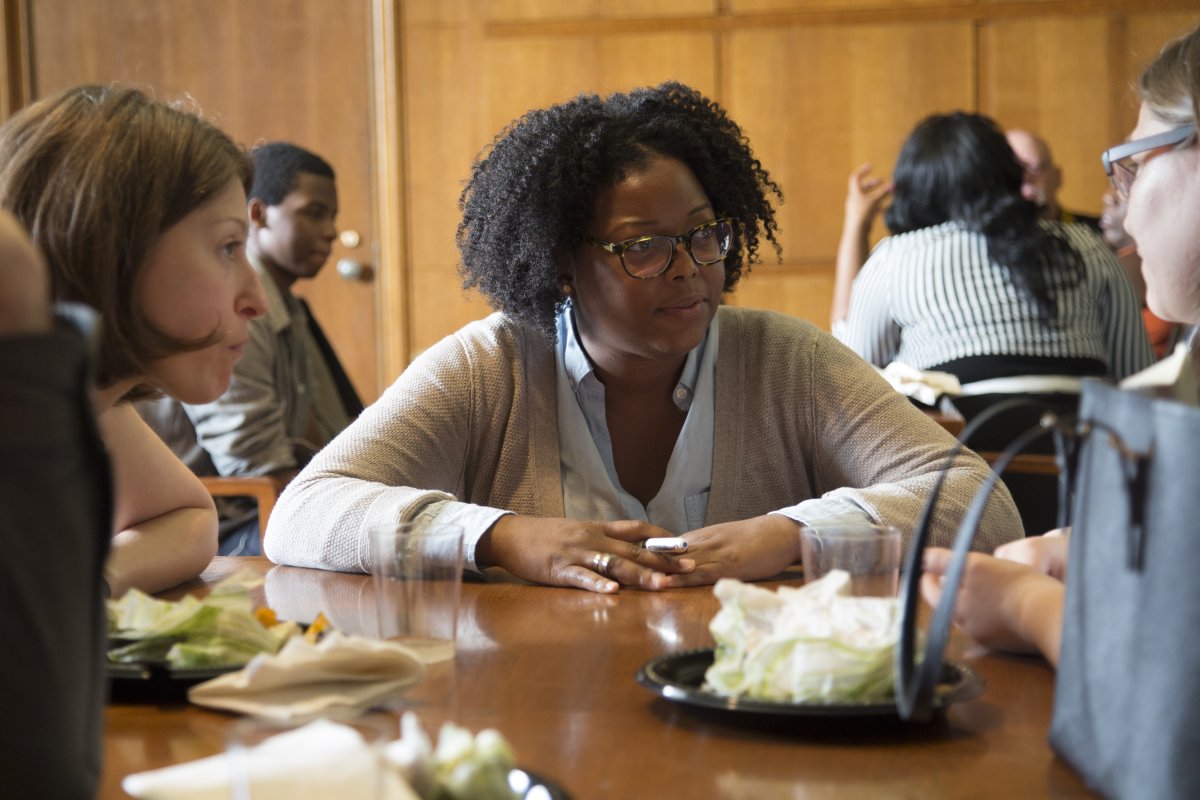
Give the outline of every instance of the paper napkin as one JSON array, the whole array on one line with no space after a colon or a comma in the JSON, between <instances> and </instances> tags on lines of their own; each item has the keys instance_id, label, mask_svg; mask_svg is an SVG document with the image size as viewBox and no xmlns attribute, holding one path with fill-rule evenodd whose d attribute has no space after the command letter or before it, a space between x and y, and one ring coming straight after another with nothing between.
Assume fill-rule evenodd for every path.
<instances>
[{"instance_id":1,"label":"paper napkin","mask_svg":"<svg viewBox=\"0 0 1200 800\"><path fill-rule=\"evenodd\" d=\"M1198 405L1197 372L1193 356L1186 344L1179 343L1172 354L1141 371L1122 380L1120 384L1121 388L1139 390L1164 398L1191 405Z\"/></svg>"},{"instance_id":2,"label":"paper napkin","mask_svg":"<svg viewBox=\"0 0 1200 800\"><path fill-rule=\"evenodd\" d=\"M961 386L957 377L950 373L919 370L901 362L891 362L879 372L895 390L928 406L935 406L942 395L956 396L961 393Z\"/></svg>"},{"instance_id":3,"label":"paper napkin","mask_svg":"<svg viewBox=\"0 0 1200 800\"><path fill-rule=\"evenodd\" d=\"M314 645L298 636L290 639L276 655L259 654L242 669L194 686L189 691L189 700L198 705L286 721L367 709L422 679L425 671L420 655L398 643L344 635L334 631Z\"/></svg>"},{"instance_id":4,"label":"paper napkin","mask_svg":"<svg viewBox=\"0 0 1200 800\"><path fill-rule=\"evenodd\" d=\"M240 754L227 753L156 770L128 775L121 786L129 795L144 800L228 800L235 785L240 790L252 789L253 800L298 800L333 798L340 800L419 800L395 768L388 767L379 747L367 742L351 727L324 720L317 720L297 729L274 736Z\"/></svg>"}]
</instances>

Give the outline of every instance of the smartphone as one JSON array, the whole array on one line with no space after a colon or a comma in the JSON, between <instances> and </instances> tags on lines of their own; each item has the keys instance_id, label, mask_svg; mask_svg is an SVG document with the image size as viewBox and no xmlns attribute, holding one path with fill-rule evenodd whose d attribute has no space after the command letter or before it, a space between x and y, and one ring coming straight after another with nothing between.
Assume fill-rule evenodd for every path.
<instances>
[{"instance_id":1,"label":"smartphone","mask_svg":"<svg viewBox=\"0 0 1200 800\"><path fill-rule=\"evenodd\" d=\"M686 540L678 537L656 537L645 540L643 544L646 550L659 553L676 554L687 552L688 544Z\"/></svg>"}]
</instances>

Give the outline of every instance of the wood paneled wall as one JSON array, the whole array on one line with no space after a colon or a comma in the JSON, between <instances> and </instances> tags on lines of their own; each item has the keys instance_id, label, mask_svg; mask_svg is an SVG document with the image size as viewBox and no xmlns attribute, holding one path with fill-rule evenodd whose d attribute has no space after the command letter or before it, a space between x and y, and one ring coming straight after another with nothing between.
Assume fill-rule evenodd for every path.
<instances>
[{"instance_id":1,"label":"wood paneled wall","mask_svg":"<svg viewBox=\"0 0 1200 800\"><path fill-rule=\"evenodd\" d=\"M378 390L379 364L373 343L385 326L376 317L377 298L373 283L339 279L334 265L341 257L370 263L374 213L370 123L370 11L366 1L329 3L306 0L104 0L0 0L5 12L9 95L25 94L11 105L0 92L4 112L78 83L124 82L145 88L161 100L186 100L245 146L269 140L289 140L325 156L336 170L340 202L339 227L357 231L363 244L357 249L338 243L328 265L315 280L298 282L296 291L310 301L362 396L373 400Z\"/></svg>"},{"instance_id":2,"label":"wood paneled wall","mask_svg":"<svg viewBox=\"0 0 1200 800\"><path fill-rule=\"evenodd\" d=\"M1126 136L1136 112L1130 88L1141 67L1166 40L1200 24L1200 3L1127 0L1009 2L974 0L406 0L403 5L403 88L406 109L408 266L411 277L408 328L415 351L488 310L482 299L461 294L454 243L458 196L473 158L505 124L527 110L589 91L603 93L674 79L690 84L722 103L745 130L757 154L785 191L780 217L784 262L757 264L730 299L733 303L778 309L826 326L846 180L851 168L866 160L886 175L907 132L927 114L963 108L989 114L1006 127L1027 127L1047 137L1066 176L1060 199L1070 208L1098 213L1106 181L1099 165L1099 152Z\"/></svg>"},{"instance_id":3,"label":"wood paneled wall","mask_svg":"<svg viewBox=\"0 0 1200 800\"><path fill-rule=\"evenodd\" d=\"M263 0L250 4L229 0L0 0L4 57L0 74L0 115L64 85L86 81L130 80L155 86L169 96L187 91L241 141L290 137L329 156L339 169L344 223L365 233L361 253L373 252L375 284L343 282L330 270L306 289L367 399L388 384L416 353L489 309L481 298L462 293L454 242L460 192L474 158L507 123L528 110L587 92L607 93L675 78L721 102L744 128L758 155L785 191L779 214L784 260L756 265L729 302L773 308L826 325L846 180L852 167L869 160L885 175L912 125L930 113L957 109L982 110L1006 126L1033 129L1048 138L1066 177L1061 199L1069 208L1097 212L1106 185L1097 156L1128 133L1135 115L1131 81L1165 41L1200 24L1200 0L345 0Z\"/></svg>"}]
</instances>

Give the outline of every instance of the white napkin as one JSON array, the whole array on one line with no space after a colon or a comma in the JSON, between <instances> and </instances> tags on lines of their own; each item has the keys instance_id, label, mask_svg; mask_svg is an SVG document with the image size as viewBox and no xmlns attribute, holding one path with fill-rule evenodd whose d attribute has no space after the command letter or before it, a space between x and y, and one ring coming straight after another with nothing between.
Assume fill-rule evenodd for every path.
<instances>
[{"instance_id":1,"label":"white napkin","mask_svg":"<svg viewBox=\"0 0 1200 800\"><path fill-rule=\"evenodd\" d=\"M1121 388L1143 391L1160 397L1195 406L1198 402L1197 374L1191 351L1185 343L1179 343L1173 353L1149 367L1122 380L1120 384Z\"/></svg>"},{"instance_id":2,"label":"white napkin","mask_svg":"<svg viewBox=\"0 0 1200 800\"><path fill-rule=\"evenodd\" d=\"M276 655L257 655L242 669L193 686L187 694L194 704L284 721L340 712L364 710L422 679L425 671L421 656L399 643L349 636L333 631L314 646L299 636L290 639Z\"/></svg>"},{"instance_id":3,"label":"white napkin","mask_svg":"<svg viewBox=\"0 0 1200 800\"><path fill-rule=\"evenodd\" d=\"M935 406L939 397L943 395L958 396L961 392L961 384L956 376L949 373L933 371L922 371L901 362L891 362L879 372L895 390L928 406Z\"/></svg>"},{"instance_id":4,"label":"white napkin","mask_svg":"<svg viewBox=\"0 0 1200 800\"><path fill-rule=\"evenodd\" d=\"M368 743L351 727L318 719L301 728L274 736L249 750L236 763L230 754L222 754L157 770L129 775L122 781L122 788L131 796L145 800L230 800L235 765L248 769L254 800L298 800L336 798L340 800L418 800L417 796L394 768L388 768L380 750ZM383 792L375 793L381 780Z\"/></svg>"}]
</instances>

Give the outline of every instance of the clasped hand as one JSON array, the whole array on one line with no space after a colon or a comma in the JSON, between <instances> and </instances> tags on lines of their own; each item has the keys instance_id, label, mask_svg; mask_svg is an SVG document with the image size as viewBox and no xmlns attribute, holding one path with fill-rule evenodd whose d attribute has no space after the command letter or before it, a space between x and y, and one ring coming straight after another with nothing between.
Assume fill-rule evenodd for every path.
<instances>
[{"instance_id":1,"label":"clasped hand","mask_svg":"<svg viewBox=\"0 0 1200 800\"><path fill-rule=\"evenodd\" d=\"M523 579L549 585L567 586L605 593L615 592L623 585L653 590L710 584L724 576L750 580L773 576L797 561L799 535L796 523L782 516L766 516L711 526L684 534L690 549L680 556L648 552L640 543L649 538L673 535L660 527L641 521L588 522L569 519L509 515L501 518L479 542L476 559L481 566L498 566Z\"/></svg>"}]
</instances>

